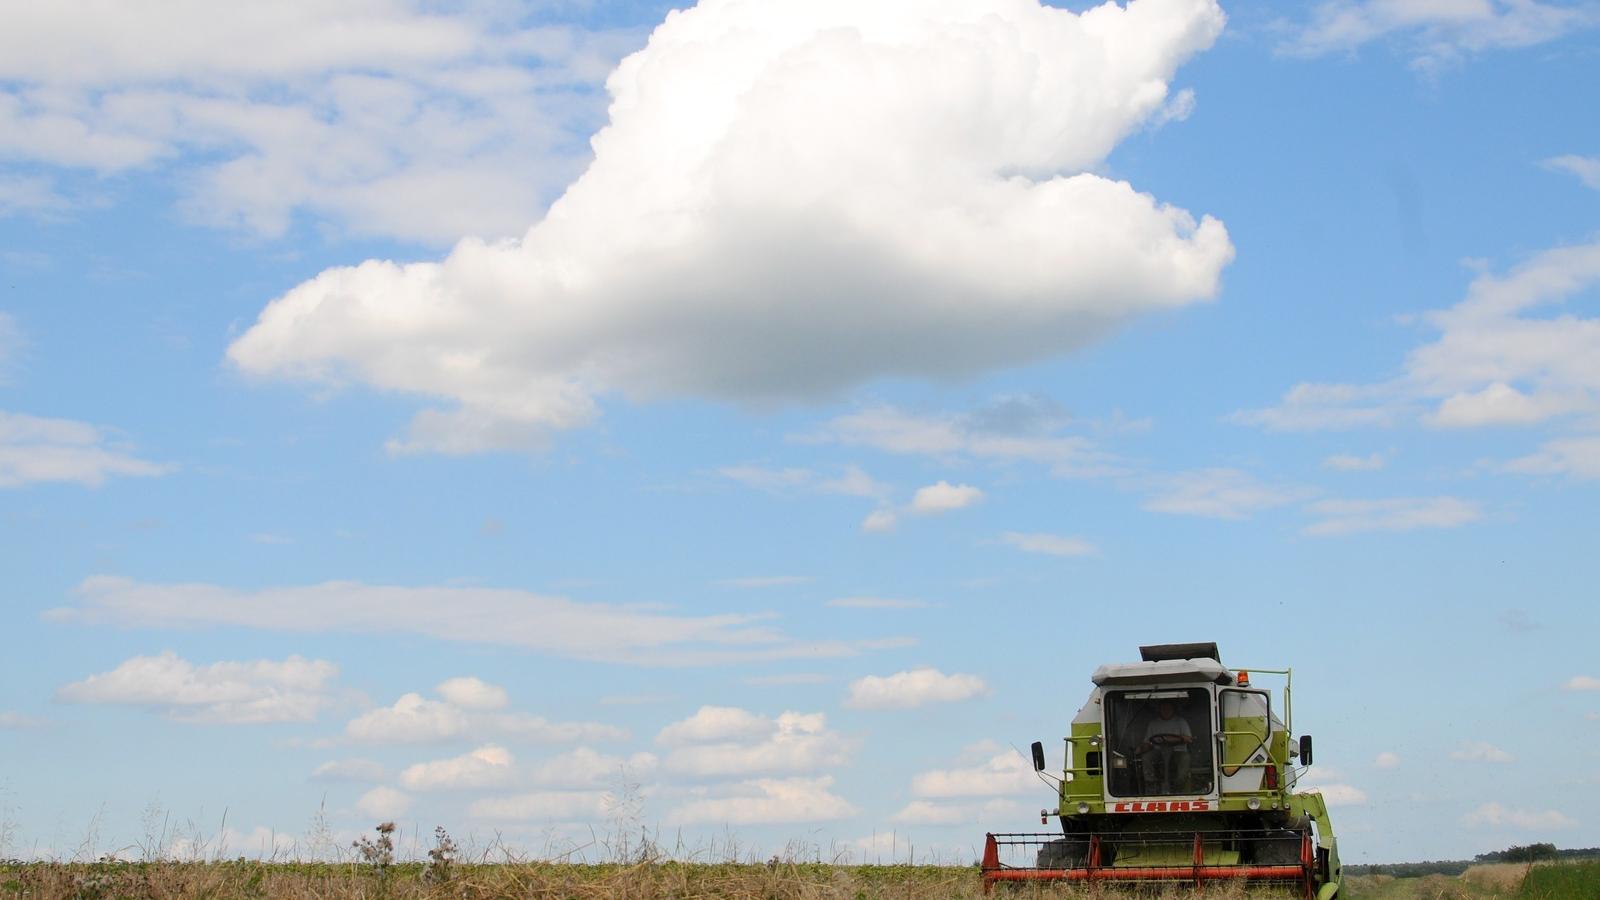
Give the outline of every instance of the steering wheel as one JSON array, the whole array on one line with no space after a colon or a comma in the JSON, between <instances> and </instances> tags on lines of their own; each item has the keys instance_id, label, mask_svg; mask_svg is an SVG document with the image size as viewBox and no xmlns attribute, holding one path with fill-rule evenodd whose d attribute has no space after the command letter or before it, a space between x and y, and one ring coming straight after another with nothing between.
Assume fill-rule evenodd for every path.
<instances>
[{"instance_id":1,"label":"steering wheel","mask_svg":"<svg viewBox=\"0 0 1600 900\"><path fill-rule=\"evenodd\" d=\"M1165 733L1148 736L1148 742L1154 746L1169 746L1182 744L1184 741L1183 736L1178 734Z\"/></svg>"}]
</instances>

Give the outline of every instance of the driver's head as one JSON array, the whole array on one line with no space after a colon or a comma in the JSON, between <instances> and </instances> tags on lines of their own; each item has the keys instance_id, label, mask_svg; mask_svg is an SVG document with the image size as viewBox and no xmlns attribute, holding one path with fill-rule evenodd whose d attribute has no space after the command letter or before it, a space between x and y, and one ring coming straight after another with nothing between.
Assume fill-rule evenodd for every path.
<instances>
[{"instance_id":1,"label":"driver's head","mask_svg":"<svg viewBox=\"0 0 1600 900\"><path fill-rule=\"evenodd\" d=\"M1175 713L1175 705L1169 700L1162 700L1158 707L1158 713L1162 719L1170 719Z\"/></svg>"}]
</instances>

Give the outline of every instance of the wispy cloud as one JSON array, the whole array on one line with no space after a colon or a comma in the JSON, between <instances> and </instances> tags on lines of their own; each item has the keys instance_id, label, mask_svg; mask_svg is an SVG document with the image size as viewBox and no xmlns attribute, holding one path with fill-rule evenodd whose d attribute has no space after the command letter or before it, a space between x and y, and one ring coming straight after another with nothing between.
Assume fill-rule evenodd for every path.
<instances>
[{"instance_id":1,"label":"wispy cloud","mask_svg":"<svg viewBox=\"0 0 1600 900\"><path fill-rule=\"evenodd\" d=\"M1081 538L1043 533L1005 532L999 540L1024 552L1063 557L1089 556L1098 553L1098 549L1091 543Z\"/></svg>"},{"instance_id":2,"label":"wispy cloud","mask_svg":"<svg viewBox=\"0 0 1600 900\"><path fill-rule=\"evenodd\" d=\"M1469 826L1509 827L1521 830L1539 831L1562 830L1577 827L1579 822L1562 812L1555 810L1532 810L1506 807L1496 801L1481 805L1463 817L1463 823Z\"/></svg>"},{"instance_id":3,"label":"wispy cloud","mask_svg":"<svg viewBox=\"0 0 1600 900\"><path fill-rule=\"evenodd\" d=\"M65 419L42 418L24 414L0 411L0 489L15 488L37 483L60 482L96 487L113 477L150 477L168 474L175 467L139 459L127 448L112 440L104 429L84 422Z\"/></svg>"},{"instance_id":4,"label":"wispy cloud","mask_svg":"<svg viewBox=\"0 0 1600 900\"><path fill-rule=\"evenodd\" d=\"M1312 536L1329 537L1376 531L1395 532L1429 529L1455 528L1481 520L1484 514L1475 502L1453 497L1392 498L1361 500L1325 500L1309 504L1308 511L1319 519L1305 528L1304 533Z\"/></svg>"},{"instance_id":5,"label":"wispy cloud","mask_svg":"<svg viewBox=\"0 0 1600 900\"><path fill-rule=\"evenodd\" d=\"M693 616L671 615L634 607L582 602L520 590L450 586L409 587L338 582L247 591L208 584L145 583L125 578L102 576L86 579L76 588L77 605L46 613L55 620L151 627L235 626L294 632L412 633L445 640L519 647L565 657L636 665L706 665L781 659L842 657L888 646L904 646L906 639L860 640L794 640L768 624L776 614L759 612Z\"/></svg>"},{"instance_id":6,"label":"wispy cloud","mask_svg":"<svg viewBox=\"0 0 1600 900\"><path fill-rule=\"evenodd\" d=\"M1439 333L1434 340L1414 348L1406 357L1403 376L1374 384L1297 384L1275 407L1233 413L1231 420L1278 430L1343 429L1411 421L1446 429L1526 426L1600 412L1600 371L1590 363L1600 355L1600 319L1569 314L1557 316L1540 314L1600 282L1600 242L1546 250L1502 276L1484 272L1472 281L1463 300L1451 307L1426 313L1419 320ZM1525 464L1530 468L1564 465L1561 461L1539 456Z\"/></svg>"},{"instance_id":7,"label":"wispy cloud","mask_svg":"<svg viewBox=\"0 0 1600 900\"><path fill-rule=\"evenodd\" d=\"M1600 24L1600 12L1589 4L1561 5L1533 0L1470 0L1466 2L1439 2L1435 0L1332 0L1316 5L1309 22L1297 28L1294 37L1280 48L1287 53L1311 56L1350 51L1372 42L1394 38L1404 47L1416 68L1431 73L1468 55L1490 50L1534 46Z\"/></svg>"},{"instance_id":8,"label":"wispy cloud","mask_svg":"<svg viewBox=\"0 0 1600 900\"><path fill-rule=\"evenodd\" d=\"M1349 454L1339 454L1326 457L1323 461L1323 467L1338 471L1353 472L1377 471L1386 467L1388 459L1386 454L1377 452L1364 456Z\"/></svg>"},{"instance_id":9,"label":"wispy cloud","mask_svg":"<svg viewBox=\"0 0 1600 900\"><path fill-rule=\"evenodd\" d=\"M811 583L816 580L813 576L791 575L776 575L772 576L758 576L736 577L718 580L716 584L723 587L743 589L759 589L777 587L794 586Z\"/></svg>"},{"instance_id":10,"label":"wispy cloud","mask_svg":"<svg viewBox=\"0 0 1600 900\"><path fill-rule=\"evenodd\" d=\"M825 604L830 607L864 609L915 609L926 608L928 604L920 600L857 595L832 599Z\"/></svg>"},{"instance_id":11,"label":"wispy cloud","mask_svg":"<svg viewBox=\"0 0 1600 900\"><path fill-rule=\"evenodd\" d=\"M1481 741L1465 741L1458 748L1450 752L1450 758L1455 760L1504 764L1514 762L1516 758L1510 753L1489 743Z\"/></svg>"},{"instance_id":12,"label":"wispy cloud","mask_svg":"<svg viewBox=\"0 0 1600 900\"><path fill-rule=\"evenodd\" d=\"M1284 506L1309 497L1315 492L1303 487L1264 483L1245 471L1229 468L1215 468L1189 471L1155 479L1156 492L1144 503L1144 509L1164 513L1231 520L1242 520L1258 512Z\"/></svg>"},{"instance_id":13,"label":"wispy cloud","mask_svg":"<svg viewBox=\"0 0 1600 900\"><path fill-rule=\"evenodd\" d=\"M1586 186L1592 189L1600 190L1600 156L1588 157L1568 154L1545 160L1543 164L1548 168L1569 173L1575 176Z\"/></svg>"}]
</instances>

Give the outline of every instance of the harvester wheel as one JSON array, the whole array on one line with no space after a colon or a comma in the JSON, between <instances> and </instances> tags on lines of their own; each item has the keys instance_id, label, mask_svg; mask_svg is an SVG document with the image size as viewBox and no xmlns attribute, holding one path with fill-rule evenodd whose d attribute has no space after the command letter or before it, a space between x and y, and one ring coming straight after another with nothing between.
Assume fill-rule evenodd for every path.
<instances>
[{"instance_id":1,"label":"harvester wheel","mask_svg":"<svg viewBox=\"0 0 1600 900\"><path fill-rule=\"evenodd\" d=\"M1061 869L1082 867L1087 859L1088 842L1080 837L1067 837L1046 842L1038 851L1036 865L1042 869Z\"/></svg>"}]
</instances>

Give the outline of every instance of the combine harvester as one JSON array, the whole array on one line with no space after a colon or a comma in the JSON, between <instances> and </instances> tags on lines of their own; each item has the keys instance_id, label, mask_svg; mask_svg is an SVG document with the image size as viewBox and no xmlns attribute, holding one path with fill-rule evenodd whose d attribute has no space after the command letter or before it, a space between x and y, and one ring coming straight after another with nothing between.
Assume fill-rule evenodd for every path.
<instances>
[{"instance_id":1,"label":"combine harvester","mask_svg":"<svg viewBox=\"0 0 1600 900\"><path fill-rule=\"evenodd\" d=\"M1094 688L1073 720L1065 751L1066 766L1059 781L1047 773L1042 743L1032 744L1033 767L1057 789L1057 811L1041 810L1041 821L1059 817L1061 834L987 834L982 865L986 891L996 883L1062 881L1088 884L1233 883L1279 887L1304 900L1331 900L1340 896L1341 875L1336 843L1321 793L1294 791L1296 768L1312 764L1312 740L1308 734L1291 743L1291 672L1287 669L1230 670L1222 665L1215 642L1141 647L1141 663L1101 665L1092 676ZM1281 720L1270 692L1252 685L1252 675L1283 676ZM1034 867L1003 864L1019 857L1035 861Z\"/></svg>"}]
</instances>

